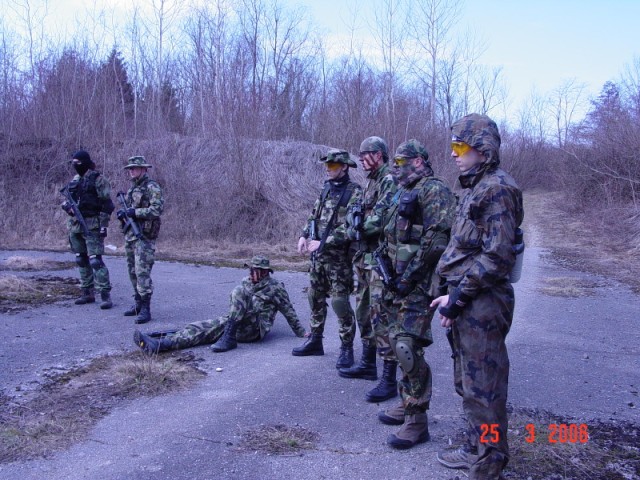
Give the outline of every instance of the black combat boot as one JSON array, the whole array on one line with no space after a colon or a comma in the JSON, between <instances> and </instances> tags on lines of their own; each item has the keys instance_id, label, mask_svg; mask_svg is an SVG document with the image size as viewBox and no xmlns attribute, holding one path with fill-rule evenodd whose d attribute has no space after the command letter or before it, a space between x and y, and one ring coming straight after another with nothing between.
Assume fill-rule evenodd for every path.
<instances>
[{"instance_id":1,"label":"black combat boot","mask_svg":"<svg viewBox=\"0 0 640 480\"><path fill-rule=\"evenodd\" d=\"M103 291L105 290L101 291L101 297L102 303L100 304L100 308L103 309L109 309L113 306L109 291Z\"/></svg>"},{"instance_id":2,"label":"black combat boot","mask_svg":"<svg viewBox=\"0 0 640 480\"><path fill-rule=\"evenodd\" d=\"M138 347L140 347L145 353L154 354L172 349L176 346L169 336L163 336L159 338L155 338L144 334L138 330L134 330L134 341Z\"/></svg>"},{"instance_id":3,"label":"black combat boot","mask_svg":"<svg viewBox=\"0 0 640 480\"><path fill-rule=\"evenodd\" d=\"M360 378L368 380L377 380L376 355L376 345L367 345L363 344L362 356L359 364L351 368L346 368L339 369L339 376L346 378Z\"/></svg>"},{"instance_id":4,"label":"black combat boot","mask_svg":"<svg viewBox=\"0 0 640 480\"><path fill-rule=\"evenodd\" d=\"M384 363L382 376L377 386L366 394L366 399L368 402L375 403L384 401L392 398L398 396L397 387L396 372L398 363L395 361L389 361L385 360Z\"/></svg>"},{"instance_id":5,"label":"black combat boot","mask_svg":"<svg viewBox=\"0 0 640 480\"><path fill-rule=\"evenodd\" d=\"M137 292L134 296L134 301L135 301L134 305L124 312L124 316L135 316L139 314L141 309L141 298L140 296Z\"/></svg>"},{"instance_id":6,"label":"black combat boot","mask_svg":"<svg viewBox=\"0 0 640 480\"><path fill-rule=\"evenodd\" d=\"M75 300L74 304L78 305L82 305L86 304L93 303L95 302L95 298L94 289L92 288L83 288L82 291L81 296L77 299Z\"/></svg>"},{"instance_id":7,"label":"black combat boot","mask_svg":"<svg viewBox=\"0 0 640 480\"><path fill-rule=\"evenodd\" d=\"M229 320L225 326L224 332L222 336L216 343L211 346L211 350L214 352L225 352L237 348L236 334L238 326L237 322L233 320Z\"/></svg>"},{"instance_id":8,"label":"black combat boot","mask_svg":"<svg viewBox=\"0 0 640 480\"><path fill-rule=\"evenodd\" d=\"M347 369L351 367L354 363L353 342L347 344L343 342L340 349L339 357L336 363L336 369Z\"/></svg>"},{"instance_id":9,"label":"black combat boot","mask_svg":"<svg viewBox=\"0 0 640 480\"><path fill-rule=\"evenodd\" d=\"M292 350L292 356L319 356L324 355L323 343L322 341L323 335L320 333L312 333L301 347L297 347Z\"/></svg>"},{"instance_id":10,"label":"black combat boot","mask_svg":"<svg viewBox=\"0 0 640 480\"><path fill-rule=\"evenodd\" d=\"M139 313L135 320L135 324L142 324L151 321L150 306L150 299L142 299L141 302L141 308Z\"/></svg>"}]
</instances>

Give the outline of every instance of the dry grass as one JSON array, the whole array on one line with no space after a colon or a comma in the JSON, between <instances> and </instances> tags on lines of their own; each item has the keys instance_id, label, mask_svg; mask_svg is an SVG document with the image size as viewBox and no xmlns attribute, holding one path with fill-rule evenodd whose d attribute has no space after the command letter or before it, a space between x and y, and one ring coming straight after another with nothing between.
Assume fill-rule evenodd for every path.
<instances>
[{"instance_id":1,"label":"dry grass","mask_svg":"<svg viewBox=\"0 0 640 480\"><path fill-rule=\"evenodd\" d=\"M262 425L243 434L239 447L242 450L269 454L284 455L291 455L300 454L300 450L312 449L319 437L317 433L310 431L299 426L288 426L279 424L271 426L267 425Z\"/></svg>"},{"instance_id":2,"label":"dry grass","mask_svg":"<svg viewBox=\"0 0 640 480\"><path fill-rule=\"evenodd\" d=\"M601 284L583 279L568 277L550 277L543 279L545 285L538 289L539 292L549 296L566 297L576 298L580 297L591 296L597 293L595 289L603 286Z\"/></svg>"},{"instance_id":3,"label":"dry grass","mask_svg":"<svg viewBox=\"0 0 640 480\"><path fill-rule=\"evenodd\" d=\"M65 270L68 269L75 268L76 266L75 262L63 261L59 261L43 258L37 258L22 256L12 256L0 264L0 270L25 271Z\"/></svg>"},{"instance_id":4,"label":"dry grass","mask_svg":"<svg viewBox=\"0 0 640 480\"><path fill-rule=\"evenodd\" d=\"M75 297L79 292L78 288L79 280L69 277L43 276L20 277L10 274L0 276L0 312L5 313L17 312L24 309Z\"/></svg>"},{"instance_id":5,"label":"dry grass","mask_svg":"<svg viewBox=\"0 0 640 480\"><path fill-rule=\"evenodd\" d=\"M65 449L84 438L95 423L109 413L114 407L122 405L122 401L144 396L154 396L185 387L204 375L196 366L192 355L153 356L137 353L98 358L86 365L63 373L57 372L50 375L46 384L19 402L6 396L0 396L0 463L37 458Z\"/></svg>"}]
</instances>

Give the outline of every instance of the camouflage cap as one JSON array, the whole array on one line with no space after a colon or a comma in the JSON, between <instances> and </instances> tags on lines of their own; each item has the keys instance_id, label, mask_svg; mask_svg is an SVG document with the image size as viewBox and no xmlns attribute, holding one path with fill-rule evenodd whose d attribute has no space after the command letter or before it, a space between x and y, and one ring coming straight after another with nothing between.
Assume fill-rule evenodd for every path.
<instances>
[{"instance_id":1,"label":"camouflage cap","mask_svg":"<svg viewBox=\"0 0 640 480\"><path fill-rule=\"evenodd\" d=\"M474 113L466 116L454 122L451 128L453 140L466 143L484 155L487 159L487 163L491 163L496 165L500 163L499 154L501 139L497 125L489 116Z\"/></svg>"},{"instance_id":2,"label":"camouflage cap","mask_svg":"<svg viewBox=\"0 0 640 480\"><path fill-rule=\"evenodd\" d=\"M343 164L353 168L357 168L357 164L350 158L350 154L345 150L332 148L328 150L327 155L320 157L320 162L325 163L334 162Z\"/></svg>"},{"instance_id":3,"label":"camouflage cap","mask_svg":"<svg viewBox=\"0 0 640 480\"><path fill-rule=\"evenodd\" d=\"M428 153L426 149L422 143L415 139L411 139L397 146L395 157L410 158L408 159L415 158L421 156L425 163L429 164L429 157Z\"/></svg>"},{"instance_id":4,"label":"camouflage cap","mask_svg":"<svg viewBox=\"0 0 640 480\"><path fill-rule=\"evenodd\" d=\"M142 156L133 156L128 159L128 162L124 169L129 169L137 167L150 168L152 168L152 165L146 163L145 158Z\"/></svg>"},{"instance_id":5,"label":"camouflage cap","mask_svg":"<svg viewBox=\"0 0 640 480\"><path fill-rule=\"evenodd\" d=\"M360 152L382 152L384 159L388 158L388 147L386 141L380 137L375 136L371 136L362 141L360 148Z\"/></svg>"},{"instance_id":6,"label":"camouflage cap","mask_svg":"<svg viewBox=\"0 0 640 480\"><path fill-rule=\"evenodd\" d=\"M273 273L273 271L270 267L270 262L268 258L264 256L258 255L253 257L249 263L245 263L243 267L250 268L254 268L267 270Z\"/></svg>"}]
</instances>

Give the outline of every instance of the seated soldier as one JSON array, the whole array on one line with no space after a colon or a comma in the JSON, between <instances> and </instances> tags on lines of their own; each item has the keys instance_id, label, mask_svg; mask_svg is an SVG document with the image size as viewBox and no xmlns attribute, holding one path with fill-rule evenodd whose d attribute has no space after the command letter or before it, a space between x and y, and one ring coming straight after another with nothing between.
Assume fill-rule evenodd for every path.
<instances>
[{"instance_id":1,"label":"seated soldier","mask_svg":"<svg viewBox=\"0 0 640 480\"><path fill-rule=\"evenodd\" d=\"M223 352L237 348L237 342L251 342L261 340L271 329L278 311L283 314L291 328L298 337L305 337L305 332L292 305L284 285L270 275L273 271L267 258L263 256L256 256L245 267L250 268L250 276L243 279L242 283L234 288L231 293L229 313L214 320L207 320L191 323L179 331L159 332L147 335L137 330L134 333L134 342L147 353L151 354L168 350L188 348L204 344L214 343L210 348L215 352Z\"/></svg>"}]
</instances>

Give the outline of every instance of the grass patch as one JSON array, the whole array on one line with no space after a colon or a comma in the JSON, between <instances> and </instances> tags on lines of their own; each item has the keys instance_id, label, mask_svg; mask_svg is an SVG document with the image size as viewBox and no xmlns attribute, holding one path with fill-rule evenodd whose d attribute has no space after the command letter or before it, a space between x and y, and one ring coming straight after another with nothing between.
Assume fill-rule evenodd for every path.
<instances>
[{"instance_id":1,"label":"grass patch","mask_svg":"<svg viewBox=\"0 0 640 480\"><path fill-rule=\"evenodd\" d=\"M243 434L239 447L241 450L279 455L300 455L302 450L314 449L315 443L320 436L316 433L299 426L290 427L282 424L272 426L262 425Z\"/></svg>"},{"instance_id":2,"label":"grass patch","mask_svg":"<svg viewBox=\"0 0 640 480\"><path fill-rule=\"evenodd\" d=\"M35 258L24 256L12 256L0 263L0 270L25 271L63 270L72 269L76 267L76 263L71 261L58 261L42 258Z\"/></svg>"},{"instance_id":3,"label":"grass patch","mask_svg":"<svg viewBox=\"0 0 640 480\"><path fill-rule=\"evenodd\" d=\"M544 281L545 285L538 288L539 292L546 295L560 297L567 297L576 298L594 295L596 289L604 285L588 280L569 277L553 277L551 278L545 278Z\"/></svg>"},{"instance_id":4,"label":"grass patch","mask_svg":"<svg viewBox=\"0 0 640 480\"><path fill-rule=\"evenodd\" d=\"M102 357L93 360L87 365L64 372L49 373L45 384L18 401L5 395L0 395L0 463L27 460L50 455L84 439L95 423L124 401L143 396L155 396L185 387L205 374L198 369L193 354L166 356L149 356L140 352Z\"/></svg>"},{"instance_id":5,"label":"grass patch","mask_svg":"<svg viewBox=\"0 0 640 480\"><path fill-rule=\"evenodd\" d=\"M78 296L79 292L79 280L74 278L53 276L42 276L20 277L11 274L0 276L0 313L10 313L59 301L73 298Z\"/></svg>"}]
</instances>

